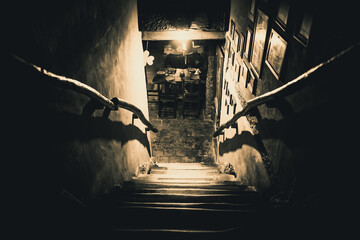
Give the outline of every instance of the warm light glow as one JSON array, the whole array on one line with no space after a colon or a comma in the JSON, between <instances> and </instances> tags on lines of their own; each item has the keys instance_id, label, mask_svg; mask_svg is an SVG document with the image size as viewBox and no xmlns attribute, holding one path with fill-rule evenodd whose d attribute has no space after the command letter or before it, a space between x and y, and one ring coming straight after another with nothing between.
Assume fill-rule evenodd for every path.
<instances>
[{"instance_id":1,"label":"warm light glow","mask_svg":"<svg viewBox=\"0 0 360 240\"><path fill-rule=\"evenodd\" d=\"M199 33L200 32L196 31L187 30L189 31L182 30L178 30L180 31L166 31L166 35L168 39L176 40L181 41L185 41L193 39L199 38Z\"/></svg>"},{"instance_id":2,"label":"warm light glow","mask_svg":"<svg viewBox=\"0 0 360 240\"><path fill-rule=\"evenodd\" d=\"M182 50L187 50L186 43L186 41L182 41L181 44L182 42Z\"/></svg>"}]
</instances>

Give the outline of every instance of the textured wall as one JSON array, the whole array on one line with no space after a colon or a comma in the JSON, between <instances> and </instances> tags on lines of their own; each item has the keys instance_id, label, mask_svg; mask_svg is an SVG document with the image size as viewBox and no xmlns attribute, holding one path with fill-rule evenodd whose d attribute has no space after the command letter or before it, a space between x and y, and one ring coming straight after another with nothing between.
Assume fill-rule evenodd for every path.
<instances>
[{"instance_id":1,"label":"textured wall","mask_svg":"<svg viewBox=\"0 0 360 240\"><path fill-rule=\"evenodd\" d=\"M356 75L354 69L354 53L323 71L317 72L309 81L317 82L289 96L259 107L245 118L238 120L238 133L233 129L226 130L224 145L229 138L243 137L245 128L248 137L253 136L256 141L256 145L251 145L251 138L247 138L241 148L238 141L229 142L228 148L233 148L238 150L236 146L249 154L256 149L264 155L265 165L271 178L274 172L277 178L273 178L283 190L292 192L293 197L303 200L310 195L314 195L327 189L326 180L337 164L336 154L342 155L348 149L347 144L340 139L348 139L347 131L332 131L333 127L346 126L346 121L342 118L335 120L333 116L335 110L340 108L348 114L353 106L351 100L349 105L343 105L339 103L351 99L350 89L340 86L339 79L353 79ZM253 90L239 79L234 66L230 66L228 70L224 69L225 79L229 84L229 91L223 90L222 124L233 115L234 104L230 104L230 96L235 97L237 112L246 101L279 87L303 73L310 68L331 57L347 47L356 41L355 34L352 30L344 31L352 27L344 22L353 23L355 16L349 15L334 19L332 15L341 13L336 4L327 6L325 12L321 3L292 1L287 28L281 29L275 18L278 10L278 1L256 1L255 22L249 16L249 1L231 1L231 8L230 19L235 22L235 30L247 37L247 29L256 29L256 9L260 9L269 18L261 69L259 77L255 75L255 82ZM287 42L287 46L283 65L279 80L275 78L265 61L266 54L271 30L275 30ZM308 6L312 6L314 16L308 45L301 44L294 36L297 24L301 19L301 12L309 10ZM244 63L250 71L254 72L252 59L241 55L236 51L236 57L242 67ZM232 161L242 155L233 151L231 155L223 155L223 161ZM330 29L330 26L339 26L344 23L344 27ZM250 48L251 52L254 46L251 41ZM227 58L227 49L225 49L225 58ZM252 148L245 148L249 143ZM227 105L230 111L226 113ZM232 39L228 31L227 36ZM272 163L270 169L268 163Z\"/></svg>"},{"instance_id":2,"label":"textured wall","mask_svg":"<svg viewBox=\"0 0 360 240\"><path fill-rule=\"evenodd\" d=\"M152 134L152 148L154 160L158 162L212 162L213 158L211 136L213 130L211 122L200 119L192 118L188 118L182 119L182 117L178 117L177 119L161 119L156 116L157 112L154 108L154 115L151 119L159 128L159 133L155 134Z\"/></svg>"},{"instance_id":3,"label":"textured wall","mask_svg":"<svg viewBox=\"0 0 360 240\"><path fill-rule=\"evenodd\" d=\"M63 187L76 195L84 195L109 191L115 183L119 183L131 177L140 164L149 160L150 146L149 139L141 122L137 119L132 126L132 114L123 108L111 113L109 119L102 119L100 110L92 117L81 116L82 110L89 98L69 90L65 90L48 84L39 75L15 63L11 66L13 71L9 71L11 89L18 89L17 93L27 100L27 107L20 111L12 111L11 124L19 126L11 137L21 139L23 151L11 154L13 161L26 169L26 173L18 178L32 182L33 187L45 194L52 193L57 194ZM16 11L14 5L9 27L9 53L17 55L54 73L76 79L91 86L107 97L119 97L137 106L148 116L141 36L138 27L137 8L136 1L80 1L60 1L52 3L31 3ZM14 150L18 146L11 145Z\"/></svg>"},{"instance_id":4,"label":"textured wall","mask_svg":"<svg viewBox=\"0 0 360 240\"><path fill-rule=\"evenodd\" d=\"M226 31L227 27L228 13L230 4L229 0L222 1L222 3L212 2L201 0L194 1L186 0L179 2L174 1L154 0L152 1L140 0L138 1L139 9L139 30L144 31L180 30L188 30L221 31Z\"/></svg>"}]
</instances>

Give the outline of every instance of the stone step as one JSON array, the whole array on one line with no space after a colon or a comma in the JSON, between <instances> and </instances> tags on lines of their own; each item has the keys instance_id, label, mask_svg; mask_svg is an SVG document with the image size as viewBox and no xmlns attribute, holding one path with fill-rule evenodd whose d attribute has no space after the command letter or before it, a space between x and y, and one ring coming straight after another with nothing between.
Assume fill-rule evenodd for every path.
<instances>
[{"instance_id":1,"label":"stone step","mask_svg":"<svg viewBox=\"0 0 360 240\"><path fill-rule=\"evenodd\" d=\"M191 172L191 173L195 174L210 175L219 174L219 170L215 169L169 169L151 169L151 175L156 174L171 174L175 175L180 174L187 174Z\"/></svg>"},{"instance_id":2,"label":"stone step","mask_svg":"<svg viewBox=\"0 0 360 240\"><path fill-rule=\"evenodd\" d=\"M168 170L212 170L218 168L214 165L208 165L200 163L159 163L158 166L160 168L165 168ZM155 169L156 169L156 167L152 168Z\"/></svg>"},{"instance_id":3,"label":"stone step","mask_svg":"<svg viewBox=\"0 0 360 240\"><path fill-rule=\"evenodd\" d=\"M133 179L133 182L134 181L161 182L170 181L174 183L177 181L178 182L191 182L191 181L195 183L207 183L212 184L216 182L228 181L235 180L234 176L225 174L207 174L209 175L201 174L176 174L178 175L172 174L157 174L153 175L151 174L149 175L143 175L139 177Z\"/></svg>"},{"instance_id":4,"label":"stone step","mask_svg":"<svg viewBox=\"0 0 360 240\"><path fill-rule=\"evenodd\" d=\"M107 197L106 200L114 203L127 202L185 202L204 202L208 203L215 202L243 203L259 203L263 200L259 195L244 193L230 193L204 194L190 193L192 194L174 193L133 193L131 192L127 193L126 192L119 194L114 194Z\"/></svg>"},{"instance_id":5,"label":"stone step","mask_svg":"<svg viewBox=\"0 0 360 240\"><path fill-rule=\"evenodd\" d=\"M152 193L177 194L222 194L226 193L229 194L236 194L240 192L236 189L225 189L215 188L211 189L201 188L192 188L186 187L188 188L174 187L170 187L154 188L150 187L144 188L133 189L130 189L124 190L125 192L140 193Z\"/></svg>"},{"instance_id":6,"label":"stone step","mask_svg":"<svg viewBox=\"0 0 360 240\"><path fill-rule=\"evenodd\" d=\"M248 239L258 239L266 237L266 233L269 231L264 231L264 229L267 229L267 226L261 228L257 226L250 227L246 226L238 226L238 227L218 229L217 230L209 229L181 229L177 228L171 229L162 228L152 229L147 228L139 229L140 228L135 229L113 228L108 230L104 236L108 238L116 238L120 235L127 239L149 239L184 240L182 239L191 240L215 240L227 238L232 238L241 236L241 238Z\"/></svg>"},{"instance_id":7,"label":"stone step","mask_svg":"<svg viewBox=\"0 0 360 240\"><path fill-rule=\"evenodd\" d=\"M152 204L145 204L131 205L133 204L121 205L115 207L118 209L139 209L166 210L182 210L198 212L205 212L203 211L212 212L220 212L224 213L229 212L234 213L232 212L243 213L252 213L259 212L263 210L263 208L254 205L246 204L245 203L243 208L237 207L226 208L223 206L215 206L218 208L214 208L214 205L210 204L195 205L189 206L185 206L177 204L173 206L172 206L167 203L161 205L157 204L156 205Z\"/></svg>"},{"instance_id":8,"label":"stone step","mask_svg":"<svg viewBox=\"0 0 360 240\"><path fill-rule=\"evenodd\" d=\"M221 181L210 183L212 182L206 183L192 183L188 181L186 182L181 181L177 182L155 181L151 182L149 181L145 181L141 179L139 179L132 181L124 182L123 187L123 189L131 189L154 188L190 188L213 189L228 189L241 191L246 192L254 192L255 188L254 187L241 184L239 182L233 181Z\"/></svg>"},{"instance_id":9,"label":"stone step","mask_svg":"<svg viewBox=\"0 0 360 240\"><path fill-rule=\"evenodd\" d=\"M98 214L107 226L111 228L117 227L133 229L141 229L145 228L150 229L208 229L217 230L227 228L242 226L251 226L257 223L259 219L263 219L265 215L263 211L237 210L239 211L197 209L195 208L164 208L147 207L131 208L111 207L111 208L99 210Z\"/></svg>"},{"instance_id":10,"label":"stone step","mask_svg":"<svg viewBox=\"0 0 360 240\"><path fill-rule=\"evenodd\" d=\"M162 207L167 208L165 207L174 208L188 208L207 209L218 210L216 209L229 210L258 210L262 207L253 203L245 203L241 204L235 203L220 202L208 203L204 203L200 202L196 203L171 202L122 202L117 205L118 206L129 207Z\"/></svg>"}]
</instances>

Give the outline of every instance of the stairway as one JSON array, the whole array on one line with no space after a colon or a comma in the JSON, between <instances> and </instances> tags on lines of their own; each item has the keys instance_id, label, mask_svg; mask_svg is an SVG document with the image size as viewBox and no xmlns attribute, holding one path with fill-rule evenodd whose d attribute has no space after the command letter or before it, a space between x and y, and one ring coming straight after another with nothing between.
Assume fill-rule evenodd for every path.
<instances>
[{"instance_id":1,"label":"stairway","mask_svg":"<svg viewBox=\"0 0 360 240\"><path fill-rule=\"evenodd\" d=\"M122 189L103 196L92 203L102 228L102 235L118 238L122 236L127 236L132 239L140 239L146 237L155 237L159 239L218 239L225 236L229 237L249 235L253 237L265 230L269 208L262 196L251 187L238 184L233 175L221 174L216 167L199 163L162 163L152 168L150 173L140 175L125 183Z\"/></svg>"}]
</instances>

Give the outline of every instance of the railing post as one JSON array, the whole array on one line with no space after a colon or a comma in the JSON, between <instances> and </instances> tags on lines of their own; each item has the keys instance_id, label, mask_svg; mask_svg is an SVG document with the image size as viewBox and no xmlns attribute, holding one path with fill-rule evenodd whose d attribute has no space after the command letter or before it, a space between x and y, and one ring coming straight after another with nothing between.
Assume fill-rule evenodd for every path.
<instances>
[{"instance_id":1,"label":"railing post","mask_svg":"<svg viewBox=\"0 0 360 240\"><path fill-rule=\"evenodd\" d=\"M115 108L114 106L114 109L109 108L111 107L106 106L103 112L102 117L103 118L104 118L108 119L111 111L113 110L117 111L118 109L118 98L114 97L116 98L112 98L111 100L114 104Z\"/></svg>"}]
</instances>

